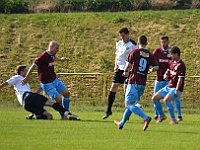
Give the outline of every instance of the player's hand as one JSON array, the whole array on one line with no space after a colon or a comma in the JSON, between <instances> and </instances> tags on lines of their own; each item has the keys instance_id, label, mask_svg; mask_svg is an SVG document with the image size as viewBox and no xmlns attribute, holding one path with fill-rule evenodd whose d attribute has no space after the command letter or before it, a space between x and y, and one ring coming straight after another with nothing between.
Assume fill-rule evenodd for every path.
<instances>
[{"instance_id":1,"label":"player's hand","mask_svg":"<svg viewBox=\"0 0 200 150\"><path fill-rule=\"evenodd\" d=\"M164 74L163 77L164 80L169 80L169 76L166 74Z\"/></svg>"},{"instance_id":2,"label":"player's hand","mask_svg":"<svg viewBox=\"0 0 200 150\"><path fill-rule=\"evenodd\" d=\"M125 72L125 70L122 75L122 76L127 77L129 76L129 72Z\"/></svg>"},{"instance_id":3,"label":"player's hand","mask_svg":"<svg viewBox=\"0 0 200 150\"><path fill-rule=\"evenodd\" d=\"M28 82L28 78L26 76L22 81L21 79L22 86L26 84Z\"/></svg>"},{"instance_id":4,"label":"player's hand","mask_svg":"<svg viewBox=\"0 0 200 150\"><path fill-rule=\"evenodd\" d=\"M153 72L153 68L148 70L148 74L151 74L149 73Z\"/></svg>"},{"instance_id":5,"label":"player's hand","mask_svg":"<svg viewBox=\"0 0 200 150\"><path fill-rule=\"evenodd\" d=\"M175 95L180 98L180 96L177 89L176 91L175 89Z\"/></svg>"},{"instance_id":6,"label":"player's hand","mask_svg":"<svg viewBox=\"0 0 200 150\"><path fill-rule=\"evenodd\" d=\"M115 67L114 68L114 72L118 72L118 66L117 66Z\"/></svg>"},{"instance_id":7,"label":"player's hand","mask_svg":"<svg viewBox=\"0 0 200 150\"><path fill-rule=\"evenodd\" d=\"M63 57L59 59L62 61L65 61L69 59L65 57Z\"/></svg>"}]
</instances>

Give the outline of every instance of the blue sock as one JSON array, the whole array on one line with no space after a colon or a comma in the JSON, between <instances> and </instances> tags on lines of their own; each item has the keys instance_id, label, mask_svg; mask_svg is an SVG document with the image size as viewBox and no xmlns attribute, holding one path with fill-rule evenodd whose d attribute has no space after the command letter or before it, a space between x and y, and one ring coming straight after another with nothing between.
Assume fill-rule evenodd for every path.
<instances>
[{"instance_id":1,"label":"blue sock","mask_svg":"<svg viewBox=\"0 0 200 150\"><path fill-rule=\"evenodd\" d=\"M158 111L155 104L154 105L154 113L155 117L158 117L159 115Z\"/></svg>"},{"instance_id":2,"label":"blue sock","mask_svg":"<svg viewBox=\"0 0 200 150\"><path fill-rule=\"evenodd\" d=\"M176 98L174 101L175 106L177 111L178 116L181 117L182 117L181 108L181 103L179 98Z\"/></svg>"},{"instance_id":3,"label":"blue sock","mask_svg":"<svg viewBox=\"0 0 200 150\"><path fill-rule=\"evenodd\" d=\"M168 109L168 111L170 115L171 118L175 118L174 112L174 108L171 102L170 101L166 101L168 102L165 102Z\"/></svg>"},{"instance_id":4,"label":"blue sock","mask_svg":"<svg viewBox=\"0 0 200 150\"><path fill-rule=\"evenodd\" d=\"M62 97L62 104L64 108L68 111L69 111L70 99L69 97Z\"/></svg>"},{"instance_id":5,"label":"blue sock","mask_svg":"<svg viewBox=\"0 0 200 150\"><path fill-rule=\"evenodd\" d=\"M162 107L162 105L160 101L161 100L156 100L158 101L153 101L154 105L155 106L157 111L160 116L163 116L164 114Z\"/></svg>"},{"instance_id":6,"label":"blue sock","mask_svg":"<svg viewBox=\"0 0 200 150\"><path fill-rule=\"evenodd\" d=\"M122 120L120 121L120 125L122 126L127 122L125 121L129 120L129 116L130 117L132 113L127 107L126 110L125 109L124 114Z\"/></svg>"},{"instance_id":7,"label":"blue sock","mask_svg":"<svg viewBox=\"0 0 200 150\"><path fill-rule=\"evenodd\" d=\"M129 104L127 108L132 112L139 116L144 120L147 120L148 116L138 107L133 104L130 104L130 106Z\"/></svg>"}]
</instances>

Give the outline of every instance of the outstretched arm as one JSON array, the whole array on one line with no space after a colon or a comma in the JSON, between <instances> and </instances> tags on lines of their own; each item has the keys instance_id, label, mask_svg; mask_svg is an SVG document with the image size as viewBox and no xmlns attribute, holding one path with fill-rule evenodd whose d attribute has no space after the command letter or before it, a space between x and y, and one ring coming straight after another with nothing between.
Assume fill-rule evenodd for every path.
<instances>
[{"instance_id":1,"label":"outstretched arm","mask_svg":"<svg viewBox=\"0 0 200 150\"><path fill-rule=\"evenodd\" d=\"M8 82L4 82L0 85L0 89L3 89L1 88L5 87L9 85Z\"/></svg>"},{"instance_id":2,"label":"outstretched arm","mask_svg":"<svg viewBox=\"0 0 200 150\"><path fill-rule=\"evenodd\" d=\"M58 61L64 61L69 60L65 57L59 58L55 56L55 59L53 60Z\"/></svg>"},{"instance_id":3,"label":"outstretched arm","mask_svg":"<svg viewBox=\"0 0 200 150\"><path fill-rule=\"evenodd\" d=\"M24 85L28 82L28 78L29 79L32 72L37 66L33 63L29 69L27 73L25 78L21 81L22 83L22 85Z\"/></svg>"}]
</instances>

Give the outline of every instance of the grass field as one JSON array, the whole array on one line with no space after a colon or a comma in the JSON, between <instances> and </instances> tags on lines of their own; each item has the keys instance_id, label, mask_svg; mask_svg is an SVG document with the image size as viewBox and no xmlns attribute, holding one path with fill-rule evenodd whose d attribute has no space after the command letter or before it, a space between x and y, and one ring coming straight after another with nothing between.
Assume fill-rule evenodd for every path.
<instances>
[{"instance_id":1,"label":"grass field","mask_svg":"<svg viewBox=\"0 0 200 150\"><path fill-rule=\"evenodd\" d=\"M84 150L114 150L143 149L156 150L160 149L165 150L197 150L200 148L199 144L200 136L200 128L199 123L200 117L199 115L183 114L184 119L185 120L176 125L170 125L168 119L158 124L153 119L147 131L142 131L143 125L143 121L138 117L133 114L122 130L120 130L114 125L113 120L117 119L120 120L123 114L123 109L114 110L112 116L106 120L102 120L101 118L104 113L103 108L97 107L94 108L90 107L74 107L72 108L79 116L83 120L79 121L61 121L58 114L50 108L47 109L54 115L54 120L49 121L41 120L26 120L25 117L28 113L19 106L6 105L8 106L0 106L0 150L6 150L10 149L19 150L42 150L46 149L59 150L63 149ZM153 113L149 110L147 110L147 114L153 117ZM167 114L169 119L168 112Z\"/></svg>"}]
</instances>

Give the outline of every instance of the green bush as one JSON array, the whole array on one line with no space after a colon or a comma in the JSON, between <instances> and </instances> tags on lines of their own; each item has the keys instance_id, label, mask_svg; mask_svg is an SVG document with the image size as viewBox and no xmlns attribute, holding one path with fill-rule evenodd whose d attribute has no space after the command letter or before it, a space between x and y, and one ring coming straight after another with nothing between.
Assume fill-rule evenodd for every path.
<instances>
[{"instance_id":1,"label":"green bush","mask_svg":"<svg viewBox=\"0 0 200 150\"><path fill-rule=\"evenodd\" d=\"M25 0L1 0L0 3L0 13L22 13L27 12L28 8L28 2Z\"/></svg>"}]
</instances>

